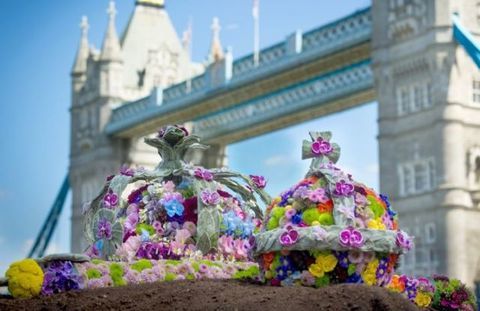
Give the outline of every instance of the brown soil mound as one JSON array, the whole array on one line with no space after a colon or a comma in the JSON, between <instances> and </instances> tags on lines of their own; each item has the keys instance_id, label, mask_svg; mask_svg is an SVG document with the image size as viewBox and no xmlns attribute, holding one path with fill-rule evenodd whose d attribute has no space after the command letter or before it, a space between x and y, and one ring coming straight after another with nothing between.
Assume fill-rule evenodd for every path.
<instances>
[{"instance_id":1,"label":"brown soil mound","mask_svg":"<svg viewBox=\"0 0 480 311\"><path fill-rule=\"evenodd\" d=\"M418 310L416 306L401 296L381 288L362 285L335 285L317 289L302 287L281 287L262 286L234 281L209 281L180 281L111 288L64 293L48 297L15 300L11 299L0 299L0 310L140 310L249 310L358 310L390 310L394 311L409 310Z\"/></svg>"}]
</instances>

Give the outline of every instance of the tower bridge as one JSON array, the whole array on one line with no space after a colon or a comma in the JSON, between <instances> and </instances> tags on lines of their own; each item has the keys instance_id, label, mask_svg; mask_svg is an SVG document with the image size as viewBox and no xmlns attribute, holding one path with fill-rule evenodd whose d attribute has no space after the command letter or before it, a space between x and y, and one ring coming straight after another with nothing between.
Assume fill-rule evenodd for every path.
<instances>
[{"instance_id":1,"label":"tower bridge","mask_svg":"<svg viewBox=\"0 0 480 311\"><path fill-rule=\"evenodd\" d=\"M170 123L185 123L212 146L198 161L206 166L221 166L224 162L226 145L294 124L354 107L372 101L378 101L380 179L381 191L390 194L401 217L403 227L417 237L415 249L402 259L403 272L414 274L444 273L462 279L470 285L480 281L480 76L475 60L480 64L479 47L475 41L480 32L480 23L477 0L373 0L372 6L329 24L307 32L294 31L285 40L254 54L235 60L231 51L221 48L218 20L212 26L212 42L207 63L198 64L190 60L187 32L182 43L173 27L163 0L138 0L124 34L118 37L115 24L115 7L113 1L108 11L109 20L102 50L89 48L87 19L83 20L81 39L72 72L71 143L69 180L72 190L72 251L82 251L82 205L93 197L106 176L114 172L124 163L148 166L156 165L157 155L143 145L143 137Z\"/></svg>"}]
</instances>

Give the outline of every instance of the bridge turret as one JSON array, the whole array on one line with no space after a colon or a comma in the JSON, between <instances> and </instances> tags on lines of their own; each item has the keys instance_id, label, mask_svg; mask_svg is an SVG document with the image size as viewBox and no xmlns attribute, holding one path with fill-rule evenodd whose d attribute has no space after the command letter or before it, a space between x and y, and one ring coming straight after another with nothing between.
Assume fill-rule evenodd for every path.
<instances>
[{"instance_id":1,"label":"bridge turret","mask_svg":"<svg viewBox=\"0 0 480 311\"><path fill-rule=\"evenodd\" d=\"M373 68L375 73L379 112L380 182L382 192L393 194L392 198L402 216L400 221L405 229L417 237L415 249L406 256L402 265L404 273L415 274L445 273L473 284L474 273L470 270L477 267L480 256L480 240L471 238L480 234L478 224L480 217L479 206L475 206L467 180L469 168L467 158L470 150L480 145L480 98L474 95L480 92L480 76L474 63L454 40L452 33L452 16L456 11L473 32L479 29L473 21L477 0L417 0L395 1L373 0L372 12L374 25L373 36Z\"/></svg>"},{"instance_id":2,"label":"bridge turret","mask_svg":"<svg viewBox=\"0 0 480 311\"><path fill-rule=\"evenodd\" d=\"M72 69L71 73L72 81L72 85L73 101L75 101L75 93L79 92L85 83L86 79L87 61L89 53L88 32L89 28L88 19L86 16L82 16L82 21L80 25L81 31L81 37L79 46L75 60Z\"/></svg>"},{"instance_id":3,"label":"bridge turret","mask_svg":"<svg viewBox=\"0 0 480 311\"><path fill-rule=\"evenodd\" d=\"M104 39L100 57L100 93L102 97L110 97L119 100L122 98L123 77L123 61L122 52L119 39L117 33L115 23L115 18L117 13L114 1L110 1L109 7L107 11L109 18L107 29Z\"/></svg>"}]
</instances>

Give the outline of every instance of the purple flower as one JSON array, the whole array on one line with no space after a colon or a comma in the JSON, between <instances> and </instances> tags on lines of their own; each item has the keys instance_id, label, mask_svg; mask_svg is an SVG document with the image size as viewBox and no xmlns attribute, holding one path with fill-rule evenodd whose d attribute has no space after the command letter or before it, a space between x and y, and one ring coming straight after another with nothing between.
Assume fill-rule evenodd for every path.
<instances>
[{"instance_id":1,"label":"purple flower","mask_svg":"<svg viewBox=\"0 0 480 311\"><path fill-rule=\"evenodd\" d=\"M134 176L134 170L127 165L128 164L123 164L120 169L120 174L126 176L130 176L130 177Z\"/></svg>"},{"instance_id":2,"label":"purple flower","mask_svg":"<svg viewBox=\"0 0 480 311\"><path fill-rule=\"evenodd\" d=\"M396 235L396 245L404 249L409 250L411 249L413 243L411 238L406 232L399 230Z\"/></svg>"},{"instance_id":3,"label":"purple flower","mask_svg":"<svg viewBox=\"0 0 480 311\"><path fill-rule=\"evenodd\" d=\"M111 239L112 235L112 230L110 222L105 218L102 218L98 223L97 229L97 233L96 235L98 239Z\"/></svg>"},{"instance_id":4,"label":"purple flower","mask_svg":"<svg viewBox=\"0 0 480 311\"><path fill-rule=\"evenodd\" d=\"M77 272L74 268L73 264L69 261L58 261L49 263L46 269L44 276L44 280L42 286L42 295L49 295L74 290L83 289L83 279Z\"/></svg>"},{"instance_id":5,"label":"purple flower","mask_svg":"<svg viewBox=\"0 0 480 311\"><path fill-rule=\"evenodd\" d=\"M202 180L208 181L208 182L213 180L213 175L209 170L205 169L199 167L195 169L194 174L195 177Z\"/></svg>"},{"instance_id":6,"label":"purple flower","mask_svg":"<svg viewBox=\"0 0 480 311\"><path fill-rule=\"evenodd\" d=\"M201 194L201 199L204 204L209 206L213 206L217 205L220 201L220 195L215 191L203 190Z\"/></svg>"},{"instance_id":7,"label":"purple flower","mask_svg":"<svg viewBox=\"0 0 480 311\"><path fill-rule=\"evenodd\" d=\"M313 142L311 146L311 150L314 155L326 155L332 152L333 151L333 147L331 145L328 141L323 139L319 137L316 141Z\"/></svg>"},{"instance_id":8,"label":"purple flower","mask_svg":"<svg viewBox=\"0 0 480 311\"><path fill-rule=\"evenodd\" d=\"M286 231L282 233L279 239L281 245L286 246L290 246L296 243L298 239L298 235L299 236L297 231L292 228L294 227L288 226L286 229Z\"/></svg>"},{"instance_id":9,"label":"purple flower","mask_svg":"<svg viewBox=\"0 0 480 311\"><path fill-rule=\"evenodd\" d=\"M116 194L110 189L109 191L104 197L103 203L106 208L113 208L118 204L119 198L118 200L118 195Z\"/></svg>"},{"instance_id":10,"label":"purple flower","mask_svg":"<svg viewBox=\"0 0 480 311\"><path fill-rule=\"evenodd\" d=\"M265 178L263 176L249 175L250 178L257 188L261 189L265 188L267 183Z\"/></svg>"},{"instance_id":11,"label":"purple flower","mask_svg":"<svg viewBox=\"0 0 480 311\"><path fill-rule=\"evenodd\" d=\"M335 195L340 196L350 196L353 194L354 190L354 185L344 180L340 180L340 181L336 183L335 189L334 191Z\"/></svg>"},{"instance_id":12,"label":"purple flower","mask_svg":"<svg viewBox=\"0 0 480 311\"><path fill-rule=\"evenodd\" d=\"M339 235L339 242L342 246L347 247L358 248L364 245L364 239L362 233L352 227L348 227L340 232Z\"/></svg>"}]
</instances>

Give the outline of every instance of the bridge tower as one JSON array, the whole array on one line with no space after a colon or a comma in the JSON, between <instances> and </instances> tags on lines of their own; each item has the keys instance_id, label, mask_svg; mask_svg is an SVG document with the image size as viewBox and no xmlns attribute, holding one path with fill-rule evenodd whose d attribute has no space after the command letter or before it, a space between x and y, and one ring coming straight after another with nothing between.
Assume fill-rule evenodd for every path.
<instances>
[{"instance_id":1,"label":"bridge tower","mask_svg":"<svg viewBox=\"0 0 480 311\"><path fill-rule=\"evenodd\" d=\"M419 275L428 275L434 272L457 277L471 285L478 280L472 271L480 268L480 212L479 208L480 166L480 72L464 50L454 42L452 31L452 14L458 13L464 26L474 33L480 34L480 1L469 0L373 0L372 13L373 22L372 57L379 111L379 125L380 179L381 191L389 194L401 216L401 224L416 237L416 248L403 259L403 272Z\"/></svg>"},{"instance_id":2,"label":"bridge tower","mask_svg":"<svg viewBox=\"0 0 480 311\"><path fill-rule=\"evenodd\" d=\"M121 38L117 35L115 24L116 11L114 1L110 2L108 11L109 20L101 51L89 46L88 37L88 23L85 16L81 25L82 33L78 52L72 71L71 140L69 177L72 190L72 216L71 247L73 252L82 252L86 246L83 240L82 205L93 199L99 190L106 176L116 172L122 164L134 164L139 166L152 167L158 163L158 154L144 145L142 137L117 138L109 137L104 130L113 109L121 103L145 97L157 90L186 79L203 71L203 66L199 64L191 64L188 52L184 49L164 8L164 0L137 0L134 11L127 27Z\"/></svg>"}]
</instances>

